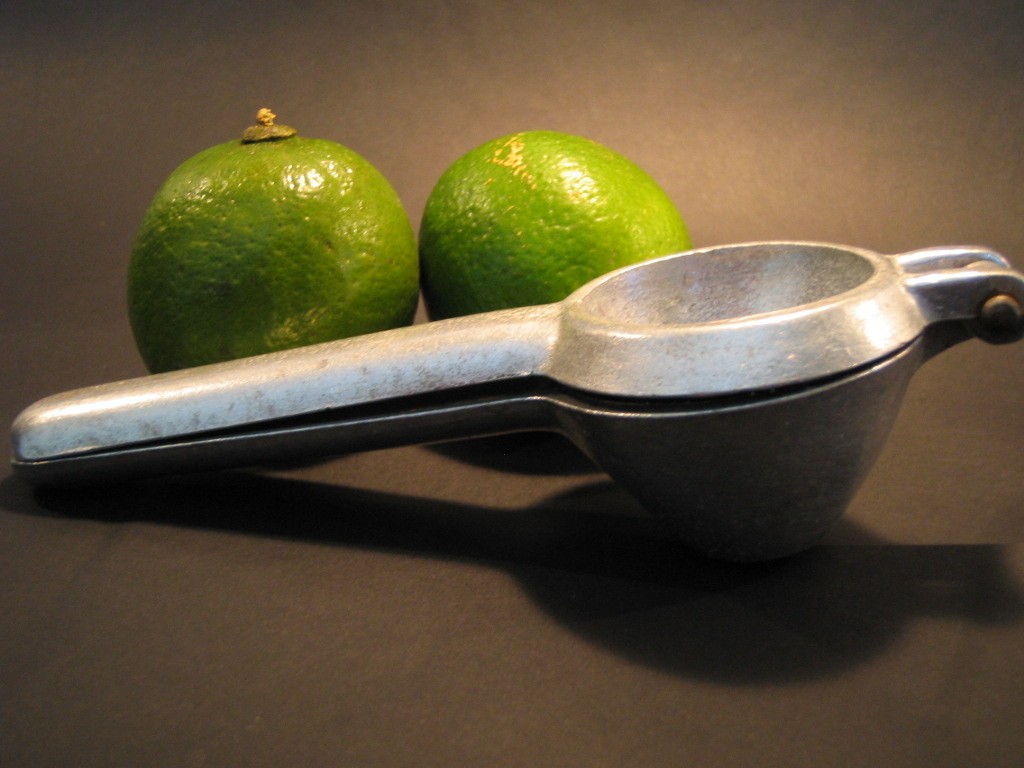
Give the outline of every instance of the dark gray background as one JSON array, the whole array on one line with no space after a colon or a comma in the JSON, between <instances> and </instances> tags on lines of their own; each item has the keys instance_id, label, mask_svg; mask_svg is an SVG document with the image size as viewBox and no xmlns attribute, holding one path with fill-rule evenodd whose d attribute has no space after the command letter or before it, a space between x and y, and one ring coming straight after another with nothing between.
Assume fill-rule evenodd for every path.
<instances>
[{"instance_id":1,"label":"dark gray background","mask_svg":"<svg viewBox=\"0 0 1024 768\"><path fill-rule=\"evenodd\" d=\"M884 456L826 545L783 563L752 567L718 566L690 556L639 517L633 501L554 438L477 441L466 447L392 449L278 474L235 473L80 494L35 494L4 469L0 484L0 764L5 766L402 765L1020 766L1024 760L1024 344L994 349L974 340L942 355L917 373ZM143 373L127 324L123 294L127 255L143 212L159 182L185 157L237 134L264 105L306 135L332 139L358 150L389 176L416 226L433 181L453 159L482 141L514 130L549 128L604 141L648 169L682 208L698 246L759 239L820 239L892 252L938 244L985 244L1024 265L1024 7L1018 2L423 2L5 2L0 7L2 421L44 394Z\"/></svg>"}]
</instances>

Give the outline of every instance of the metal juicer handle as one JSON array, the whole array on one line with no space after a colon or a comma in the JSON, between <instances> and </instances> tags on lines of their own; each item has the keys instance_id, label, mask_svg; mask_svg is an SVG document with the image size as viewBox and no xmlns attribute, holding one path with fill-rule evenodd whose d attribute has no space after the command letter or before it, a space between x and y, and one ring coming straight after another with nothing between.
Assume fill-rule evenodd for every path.
<instances>
[{"instance_id":1,"label":"metal juicer handle","mask_svg":"<svg viewBox=\"0 0 1024 768\"><path fill-rule=\"evenodd\" d=\"M289 432L297 444L314 423L328 423L338 410L371 403L389 403L403 397L448 391L475 384L516 379L535 374L548 356L557 332L558 304L508 310L414 326L250 358L86 388L48 397L24 410L12 428L15 468L30 479L61 480L65 467L74 475L71 465L100 464L97 460L115 453L158 456L176 446L176 453L184 454L183 445L205 443L207 448L194 452L196 469L211 464L211 451L234 452L244 440L262 434ZM278 440L276 453L285 456L291 446ZM264 455L275 453L273 442Z\"/></svg>"}]
</instances>

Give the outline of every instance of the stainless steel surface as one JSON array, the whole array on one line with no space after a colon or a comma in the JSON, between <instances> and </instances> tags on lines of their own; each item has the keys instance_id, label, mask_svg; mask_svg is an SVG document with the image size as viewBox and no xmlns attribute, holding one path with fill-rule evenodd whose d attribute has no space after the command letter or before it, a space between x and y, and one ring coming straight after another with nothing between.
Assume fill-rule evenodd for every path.
<instances>
[{"instance_id":1,"label":"stainless steel surface","mask_svg":"<svg viewBox=\"0 0 1024 768\"><path fill-rule=\"evenodd\" d=\"M711 555L733 559L763 559L787 554L810 546L842 512L884 441L910 375L928 356L982 328L993 342L1020 338L1020 317L1005 309L1024 302L1024 277L998 255L978 248L938 248L891 256L826 244L772 242L710 248L667 257L613 272L579 289L562 303L432 323L249 359L89 388L48 398L26 409L13 424L14 469L33 482L81 482L123 475L174 472L258 463L516 430L546 429L564 433L655 513L671 521L687 543Z\"/></svg>"}]
</instances>

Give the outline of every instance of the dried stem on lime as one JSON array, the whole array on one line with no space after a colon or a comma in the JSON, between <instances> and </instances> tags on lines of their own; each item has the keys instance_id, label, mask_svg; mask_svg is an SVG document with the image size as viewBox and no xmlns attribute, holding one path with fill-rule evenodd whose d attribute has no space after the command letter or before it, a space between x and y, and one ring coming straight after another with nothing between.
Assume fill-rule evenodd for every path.
<instances>
[{"instance_id":1,"label":"dried stem on lime","mask_svg":"<svg viewBox=\"0 0 1024 768\"><path fill-rule=\"evenodd\" d=\"M264 141L274 141L289 138L297 133L296 129L286 125L277 125L274 121L276 116L269 108L261 108L257 114L255 124L249 127L243 132L242 143L252 143Z\"/></svg>"}]
</instances>

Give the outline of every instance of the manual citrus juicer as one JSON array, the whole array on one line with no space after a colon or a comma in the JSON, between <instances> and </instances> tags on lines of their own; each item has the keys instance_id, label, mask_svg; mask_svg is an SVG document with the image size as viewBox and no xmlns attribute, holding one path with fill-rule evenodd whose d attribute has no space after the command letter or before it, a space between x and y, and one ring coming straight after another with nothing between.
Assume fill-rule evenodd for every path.
<instances>
[{"instance_id":1,"label":"manual citrus juicer","mask_svg":"<svg viewBox=\"0 0 1024 768\"><path fill-rule=\"evenodd\" d=\"M934 248L892 256L821 243L763 242L694 250L619 269L583 286L562 302L439 321L276 353L87 388L46 398L24 410L13 425L14 470L33 483L93 483L121 477L268 464L415 443L527 430L561 432L692 547L713 557L748 561L785 556L813 545L840 516L881 450L910 378L924 360L973 335L997 343L1019 340L1023 333L1024 277L996 253L976 248Z\"/></svg>"}]
</instances>

